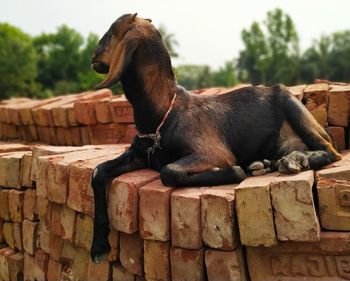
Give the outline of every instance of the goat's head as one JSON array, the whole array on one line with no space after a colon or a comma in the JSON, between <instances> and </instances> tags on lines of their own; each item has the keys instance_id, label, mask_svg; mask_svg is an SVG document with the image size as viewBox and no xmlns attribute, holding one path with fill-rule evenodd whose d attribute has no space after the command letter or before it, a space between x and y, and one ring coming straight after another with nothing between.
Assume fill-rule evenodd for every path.
<instances>
[{"instance_id":1,"label":"goat's head","mask_svg":"<svg viewBox=\"0 0 350 281\"><path fill-rule=\"evenodd\" d=\"M136 14L126 14L117 19L111 26L109 29L100 40L95 50L92 60L92 68L97 72L107 74L105 80L96 87L99 88L109 87L118 82L126 68L131 61L133 54L139 45L141 39L151 31L152 33L156 32L159 37L159 34L151 23L151 20L138 18Z\"/></svg>"}]
</instances>

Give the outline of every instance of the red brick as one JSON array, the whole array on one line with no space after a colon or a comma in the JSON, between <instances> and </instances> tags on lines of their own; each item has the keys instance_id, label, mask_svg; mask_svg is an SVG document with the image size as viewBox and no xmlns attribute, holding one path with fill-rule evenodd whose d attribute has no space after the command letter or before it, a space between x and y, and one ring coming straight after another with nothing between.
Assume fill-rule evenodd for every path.
<instances>
[{"instance_id":1,"label":"red brick","mask_svg":"<svg viewBox=\"0 0 350 281\"><path fill-rule=\"evenodd\" d=\"M49 231L45 222L41 220L39 224L38 233L38 247L46 253L48 253L50 252L49 239Z\"/></svg>"},{"instance_id":2,"label":"red brick","mask_svg":"<svg viewBox=\"0 0 350 281\"><path fill-rule=\"evenodd\" d=\"M274 225L273 214L270 193L270 185L278 173L274 174L270 174L265 176L248 178L239 184L235 191L236 209L239 226L240 238L243 245L247 245L256 246L261 245L270 246L276 244L277 242ZM255 199L259 197L259 201Z\"/></svg>"},{"instance_id":3,"label":"red brick","mask_svg":"<svg viewBox=\"0 0 350 281\"><path fill-rule=\"evenodd\" d=\"M306 107L314 117L320 124L321 126L325 127L327 123L327 104L329 85L325 83L321 83L317 84L308 85L304 91L304 100L306 100L306 104L305 105Z\"/></svg>"},{"instance_id":4,"label":"red brick","mask_svg":"<svg viewBox=\"0 0 350 281\"><path fill-rule=\"evenodd\" d=\"M244 259L242 253L242 248L238 247L235 251L224 251L208 249L205 252L205 261L208 279L208 281L234 281L238 280L241 281L245 281L249 280L246 272ZM266 279L266 281L270 279Z\"/></svg>"},{"instance_id":5,"label":"red brick","mask_svg":"<svg viewBox=\"0 0 350 281\"><path fill-rule=\"evenodd\" d=\"M135 233L138 229L138 211L139 197L138 192L141 187L159 178L159 173L151 170L138 170L138 171L127 173L120 176L113 181L108 193L108 211L110 223L114 229L128 233Z\"/></svg>"},{"instance_id":6,"label":"red brick","mask_svg":"<svg viewBox=\"0 0 350 281\"><path fill-rule=\"evenodd\" d=\"M350 86L341 86L333 85L330 90L329 98L328 113L328 120L329 124L338 126L342 126L347 127L349 123L350 105Z\"/></svg>"},{"instance_id":7,"label":"red brick","mask_svg":"<svg viewBox=\"0 0 350 281\"><path fill-rule=\"evenodd\" d=\"M320 237L320 228L314 204L312 189L314 181L314 175L313 171L307 171L294 175L281 175L274 180L270 186L271 197L274 214L274 221L278 240L283 241L303 241L307 242L314 241L319 241Z\"/></svg>"},{"instance_id":8,"label":"red brick","mask_svg":"<svg viewBox=\"0 0 350 281\"><path fill-rule=\"evenodd\" d=\"M323 228L330 230L335 230L350 231L350 212L349 208L350 204L350 165L346 165L322 170L317 172L317 190L319 209L321 224Z\"/></svg>"},{"instance_id":9,"label":"red brick","mask_svg":"<svg viewBox=\"0 0 350 281\"><path fill-rule=\"evenodd\" d=\"M101 99L96 102L95 104L96 118L98 123L111 123L112 121L112 119L111 114L109 108L109 101L112 99L109 97L107 98Z\"/></svg>"},{"instance_id":10,"label":"red brick","mask_svg":"<svg viewBox=\"0 0 350 281\"><path fill-rule=\"evenodd\" d=\"M50 250L49 253L50 257L56 261L59 261L62 254L64 243L64 241L58 236L51 233L49 235L49 246Z\"/></svg>"},{"instance_id":11,"label":"red brick","mask_svg":"<svg viewBox=\"0 0 350 281\"><path fill-rule=\"evenodd\" d=\"M171 280L176 281L197 281L204 280L205 276L204 267L204 249L196 250L190 250L173 247L170 250L171 272Z\"/></svg>"},{"instance_id":12,"label":"red brick","mask_svg":"<svg viewBox=\"0 0 350 281\"><path fill-rule=\"evenodd\" d=\"M202 232L202 238L204 243L210 247L218 249L229 250L236 248L239 242L239 236L234 205L234 189L237 185L230 185L226 186L222 186L212 187L206 191L201 196L201 210Z\"/></svg>"},{"instance_id":13,"label":"red brick","mask_svg":"<svg viewBox=\"0 0 350 281\"><path fill-rule=\"evenodd\" d=\"M47 280L50 281L56 281L61 280L61 277L62 265L56 261L54 259L50 258L48 264Z\"/></svg>"},{"instance_id":14,"label":"red brick","mask_svg":"<svg viewBox=\"0 0 350 281\"><path fill-rule=\"evenodd\" d=\"M47 199L40 196L37 196L37 203L36 214L37 214L40 221L45 223L48 226L50 218L50 213L48 209L49 203L49 202Z\"/></svg>"},{"instance_id":15,"label":"red brick","mask_svg":"<svg viewBox=\"0 0 350 281\"><path fill-rule=\"evenodd\" d=\"M163 186L160 180L156 180L140 188L139 192L140 200L139 206L140 234L142 239L146 239L162 241L166 241L170 240L170 198L173 188Z\"/></svg>"},{"instance_id":16,"label":"red brick","mask_svg":"<svg viewBox=\"0 0 350 281\"><path fill-rule=\"evenodd\" d=\"M27 187L31 187L33 186L31 178L30 179L31 173L32 159L32 155L30 154L24 154L21 163L21 186Z\"/></svg>"},{"instance_id":17,"label":"red brick","mask_svg":"<svg viewBox=\"0 0 350 281\"><path fill-rule=\"evenodd\" d=\"M10 281L10 271L9 269L8 258L15 253L14 252L12 249L7 248L3 248L1 249L0 250L0 280L6 281Z\"/></svg>"},{"instance_id":18,"label":"red brick","mask_svg":"<svg viewBox=\"0 0 350 281\"><path fill-rule=\"evenodd\" d=\"M35 260L33 256L25 252L24 253L24 265L23 276L25 281L34 281L34 274Z\"/></svg>"},{"instance_id":19,"label":"red brick","mask_svg":"<svg viewBox=\"0 0 350 281\"><path fill-rule=\"evenodd\" d=\"M23 246L22 241L23 240L22 235L22 224L20 223L14 223L13 226L13 234L15 246L15 248L21 251L23 250Z\"/></svg>"},{"instance_id":20,"label":"red brick","mask_svg":"<svg viewBox=\"0 0 350 281\"><path fill-rule=\"evenodd\" d=\"M135 281L135 276L127 271L119 264L114 264L112 268L112 281Z\"/></svg>"},{"instance_id":21,"label":"red brick","mask_svg":"<svg viewBox=\"0 0 350 281\"><path fill-rule=\"evenodd\" d=\"M129 234L124 233L120 232L120 261L123 267L129 272L136 275L141 276L143 275L143 243L138 234L139 233Z\"/></svg>"},{"instance_id":22,"label":"red brick","mask_svg":"<svg viewBox=\"0 0 350 281\"><path fill-rule=\"evenodd\" d=\"M9 187L20 189L21 187L21 180L20 182L21 174L21 164L22 158L24 154L31 154L31 152L21 151L19 152L14 152L3 154L0 155L0 186Z\"/></svg>"},{"instance_id":23,"label":"red brick","mask_svg":"<svg viewBox=\"0 0 350 281\"><path fill-rule=\"evenodd\" d=\"M70 127L72 139L72 145L76 146L80 146L83 145L80 133L80 128L78 127L72 127L71 129Z\"/></svg>"},{"instance_id":24,"label":"red brick","mask_svg":"<svg viewBox=\"0 0 350 281\"><path fill-rule=\"evenodd\" d=\"M97 123L96 113L95 106L96 101L92 100L85 100L83 101L79 101L74 104L74 108L76 117L79 124L88 125L93 125Z\"/></svg>"},{"instance_id":25,"label":"red brick","mask_svg":"<svg viewBox=\"0 0 350 281\"><path fill-rule=\"evenodd\" d=\"M7 244L11 249L15 249L15 244L13 232L13 223L11 222L4 222L3 226L3 230L5 241Z\"/></svg>"},{"instance_id":26,"label":"red brick","mask_svg":"<svg viewBox=\"0 0 350 281\"><path fill-rule=\"evenodd\" d=\"M304 95L304 91L306 87L306 85L297 85L299 86L288 87L288 89L293 95L294 96L299 100L302 101Z\"/></svg>"},{"instance_id":27,"label":"red brick","mask_svg":"<svg viewBox=\"0 0 350 281\"><path fill-rule=\"evenodd\" d=\"M124 138L126 130L126 126L122 124L112 123L108 124L97 124L92 126L88 126L88 131L91 145L92 144L112 144L121 143L123 138Z\"/></svg>"},{"instance_id":28,"label":"red brick","mask_svg":"<svg viewBox=\"0 0 350 281\"><path fill-rule=\"evenodd\" d=\"M56 130L56 136L58 145L66 145L65 138L64 128L60 127L57 127Z\"/></svg>"},{"instance_id":29,"label":"red brick","mask_svg":"<svg viewBox=\"0 0 350 281\"><path fill-rule=\"evenodd\" d=\"M9 256L7 260L8 260L9 271L10 279L12 281L23 280L24 260L24 258L23 253L16 253L16 254Z\"/></svg>"},{"instance_id":30,"label":"red brick","mask_svg":"<svg viewBox=\"0 0 350 281\"><path fill-rule=\"evenodd\" d=\"M119 258L119 232L116 231L112 229L111 230L109 234L108 239L111 249L108 259L110 262L114 262L118 260Z\"/></svg>"},{"instance_id":31,"label":"red brick","mask_svg":"<svg viewBox=\"0 0 350 281\"><path fill-rule=\"evenodd\" d=\"M32 149L30 145L27 145L19 143L8 143L2 142L0 148L0 153L16 152L21 151L31 151L31 149Z\"/></svg>"},{"instance_id":32,"label":"red brick","mask_svg":"<svg viewBox=\"0 0 350 281\"><path fill-rule=\"evenodd\" d=\"M23 212L24 218L34 221L37 217L36 212L37 207L36 204L36 198L37 198L35 189L27 189L24 194Z\"/></svg>"},{"instance_id":33,"label":"red brick","mask_svg":"<svg viewBox=\"0 0 350 281\"><path fill-rule=\"evenodd\" d=\"M124 143L132 143L132 142L138 131L137 130L134 124L129 124L126 126L126 130L123 139L119 142Z\"/></svg>"},{"instance_id":34,"label":"red brick","mask_svg":"<svg viewBox=\"0 0 350 281\"><path fill-rule=\"evenodd\" d=\"M65 204L67 202L68 192L68 185L70 173L69 165L76 162L82 162L95 158L110 154L113 151L109 150L105 150L92 149L86 150L73 152L54 156L44 157L39 158L39 163L40 169L44 171L46 170L46 182L47 196L50 201L61 204Z\"/></svg>"},{"instance_id":35,"label":"red brick","mask_svg":"<svg viewBox=\"0 0 350 281\"><path fill-rule=\"evenodd\" d=\"M326 129L327 133L331 136L334 146L338 151L341 151L345 149L345 131L343 127L336 127L332 126L334 127L327 127Z\"/></svg>"},{"instance_id":36,"label":"red brick","mask_svg":"<svg viewBox=\"0 0 350 281\"><path fill-rule=\"evenodd\" d=\"M51 134L50 129L50 127L42 126L37 126L38 137L40 142L47 144L52 144Z\"/></svg>"},{"instance_id":37,"label":"red brick","mask_svg":"<svg viewBox=\"0 0 350 281\"><path fill-rule=\"evenodd\" d=\"M16 222L22 222L23 220L23 213L24 195L24 191L12 190L10 190L9 195L9 203L10 217L11 221Z\"/></svg>"},{"instance_id":38,"label":"red brick","mask_svg":"<svg viewBox=\"0 0 350 281\"><path fill-rule=\"evenodd\" d=\"M161 242L150 240L144 240L144 266L145 276L146 280L162 280L164 281L171 280L170 259L170 242Z\"/></svg>"},{"instance_id":39,"label":"red brick","mask_svg":"<svg viewBox=\"0 0 350 281\"><path fill-rule=\"evenodd\" d=\"M71 146L73 145L73 139L72 132L70 128L63 128L63 131L65 142L66 145Z\"/></svg>"},{"instance_id":40,"label":"red brick","mask_svg":"<svg viewBox=\"0 0 350 281\"><path fill-rule=\"evenodd\" d=\"M73 264L74 280L81 281L86 281L88 276L88 269L90 260L90 256L88 251L86 249L82 248L76 248L76 252L74 262Z\"/></svg>"},{"instance_id":41,"label":"red brick","mask_svg":"<svg viewBox=\"0 0 350 281\"><path fill-rule=\"evenodd\" d=\"M44 252L39 249L38 249L35 254L34 274L34 278L39 281L39 280L42 281L46 280L46 275L48 267L48 262L49 256Z\"/></svg>"},{"instance_id":42,"label":"red brick","mask_svg":"<svg viewBox=\"0 0 350 281\"><path fill-rule=\"evenodd\" d=\"M87 280L100 281L109 281L109 277L111 272L111 268L110 263L106 260L101 263L97 264L93 262L90 260L88 271L88 276Z\"/></svg>"},{"instance_id":43,"label":"red brick","mask_svg":"<svg viewBox=\"0 0 350 281\"><path fill-rule=\"evenodd\" d=\"M133 110L131 105L124 96L120 96L115 98L109 102L109 106L112 117L113 122L116 123L134 123L133 114Z\"/></svg>"},{"instance_id":44,"label":"red brick","mask_svg":"<svg viewBox=\"0 0 350 281\"><path fill-rule=\"evenodd\" d=\"M9 203L9 194L10 190L2 189L0 187L0 218L1 218L6 221L8 221L10 220Z\"/></svg>"},{"instance_id":45,"label":"red brick","mask_svg":"<svg viewBox=\"0 0 350 281\"><path fill-rule=\"evenodd\" d=\"M65 240L63 245L62 254L61 252L60 262L64 264L72 264L75 258L76 252L76 250L74 246L71 242Z\"/></svg>"},{"instance_id":46,"label":"red brick","mask_svg":"<svg viewBox=\"0 0 350 281\"><path fill-rule=\"evenodd\" d=\"M34 255L36 250L36 246L38 231L39 222L32 222L28 220L24 219L22 227L23 239L23 249L28 253L32 255Z\"/></svg>"},{"instance_id":47,"label":"red brick","mask_svg":"<svg viewBox=\"0 0 350 281\"><path fill-rule=\"evenodd\" d=\"M90 142L89 131L87 126L81 126L83 127L79 127L80 131L81 138L82 144L83 145L88 145L92 142Z\"/></svg>"},{"instance_id":48,"label":"red brick","mask_svg":"<svg viewBox=\"0 0 350 281\"><path fill-rule=\"evenodd\" d=\"M5 240L4 236L3 227L4 222L0 217L0 243L3 243Z\"/></svg>"},{"instance_id":49,"label":"red brick","mask_svg":"<svg viewBox=\"0 0 350 281\"><path fill-rule=\"evenodd\" d=\"M59 221L55 222L59 225L60 229L59 233L57 233L61 238L73 242L73 237L75 233L76 221L76 215L75 211L64 205L61 208L60 212Z\"/></svg>"},{"instance_id":50,"label":"red brick","mask_svg":"<svg viewBox=\"0 0 350 281\"><path fill-rule=\"evenodd\" d=\"M250 276L252 281L260 281L272 280L270 281L285 280L295 281L304 280L330 280L334 281L341 280L348 280L350 277L348 269L349 262L350 240L350 233L341 232L325 232L321 234L321 240L318 242L305 243L299 242L289 242L281 243L276 246L267 248L263 247L246 247L248 265Z\"/></svg>"},{"instance_id":51,"label":"red brick","mask_svg":"<svg viewBox=\"0 0 350 281\"><path fill-rule=\"evenodd\" d=\"M93 191L91 186L91 182L92 174L94 170L97 165L104 162L115 158L119 156L124 149L125 148L119 147L119 146L106 152L108 153L104 153L103 152L104 156L96 157L93 159L86 159L86 160L71 164L69 167L69 191L67 201L67 205L74 210L94 217L94 198Z\"/></svg>"},{"instance_id":52,"label":"red brick","mask_svg":"<svg viewBox=\"0 0 350 281\"><path fill-rule=\"evenodd\" d=\"M182 188L184 189L179 189L173 192L171 196L171 231L172 245L178 247L189 249L197 249L201 248L202 244L201 221L201 217L200 196L207 188Z\"/></svg>"},{"instance_id":53,"label":"red brick","mask_svg":"<svg viewBox=\"0 0 350 281\"><path fill-rule=\"evenodd\" d=\"M90 250L92 244L93 234L93 218L89 216L81 214L78 214L77 217L76 229L76 233L74 242L77 246L82 247L83 247L88 250Z\"/></svg>"}]
</instances>

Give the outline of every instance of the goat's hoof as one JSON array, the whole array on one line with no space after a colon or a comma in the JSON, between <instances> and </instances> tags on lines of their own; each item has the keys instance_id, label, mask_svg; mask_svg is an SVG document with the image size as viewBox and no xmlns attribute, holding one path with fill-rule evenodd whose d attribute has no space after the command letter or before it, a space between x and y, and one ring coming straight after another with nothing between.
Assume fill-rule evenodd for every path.
<instances>
[{"instance_id":1,"label":"goat's hoof","mask_svg":"<svg viewBox=\"0 0 350 281\"><path fill-rule=\"evenodd\" d=\"M309 168L309 163L307 157L304 153L298 151L294 151L286 156L277 161L276 165L278 166L278 171L281 173L293 173L295 174L300 172L301 170Z\"/></svg>"},{"instance_id":2,"label":"goat's hoof","mask_svg":"<svg viewBox=\"0 0 350 281\"><path fill-rule=\"evenodd\" d=\"M91 248L91 258L94 263L100 263L107 258L111 251L111 248L107 240L107 243L99 243L99 245L95 245L98 243L93 243L92 247Z\"/></svg>"}]
</instances>

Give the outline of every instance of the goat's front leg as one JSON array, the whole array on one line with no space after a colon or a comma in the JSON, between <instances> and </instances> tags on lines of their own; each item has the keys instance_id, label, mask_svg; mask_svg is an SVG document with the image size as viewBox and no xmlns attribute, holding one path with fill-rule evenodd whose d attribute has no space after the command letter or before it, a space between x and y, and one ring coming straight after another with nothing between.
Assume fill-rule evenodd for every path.
<instances>
[{"instance_id":1,"label":"goat's front leg","mask_svg":"<svg viewBox=\"0 0 350 281\"><path fill-rule=\"evenodd\" d=\"M107 210L106 189L107 187L114 178L124 173L144 168L147 166L146 162L135 154L133 150L128 150L117 158L100 164L94 170L91 184L94 192L95 211L93 241L91 249L91 257L93 261L97 263L101 262L110 251L110 246L108 241L109 227L109 222Z\"/></svg>"},{"instance_id":2,"label":"goat's front leg","mask_svg":"<svg viewBox=\"0 0 350 281\"><path fill-rule=\"evenodd\" d=\"M240 182L246 178L245 172L243 170L240 166L232 166L218 167L212 164L209 160L201 158L199 155L193 154L165 166L161 171L160 176L163 184L169 186L181 187L182 186L207 186L227 184Z\"/></svg>"}]
</instances>

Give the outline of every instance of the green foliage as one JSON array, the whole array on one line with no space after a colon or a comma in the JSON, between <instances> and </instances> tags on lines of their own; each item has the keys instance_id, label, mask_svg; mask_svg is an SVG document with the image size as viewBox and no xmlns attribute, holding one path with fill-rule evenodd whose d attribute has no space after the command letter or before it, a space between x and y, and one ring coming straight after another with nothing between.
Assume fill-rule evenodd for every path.
<instances>
[{"instance_id":1,"label":"green foliage","mask_svg":"<svg viewBox=\"0 0 350 281\"><path fill-rule=\"evenodd\" d=\"M175 37L173 33L169 33L164 25L160 25L158 28L158 30L161 35L165 45L171 57L175 58L179 57L179 56L175 49L178 45L178 43L174 37Z\"/></svg>"},{"instance_id":2,"label":"green foliage","mask_svg":"<svg viewBox=\"0 0 350 281\"><path fill-rule=\"evenodd\" d=\"M30 37L19 29L6 23L0 23L0 99L2 99L14 96L34 96L39 92L39 88L35 81L37 73L36 62L37 56Z\"/></svg>"},{"instance_id":3,"label":"green foliage","mask_svg":"<svg viewBox=\"0 0 350 281\"><path fill-rule=\"evenodd\" d=\"M257 21L253 23L249 30L242 30L242 38L245 48L240 54L237 66L239 70L239 78L243 81L249 81L255 84L272 84L280 82L291 84L298 82L299 72L299 45L298 36L291 18L279 9L268 12L267 19L263 24L265 33Z\"/></svg>"}]
</instances>

